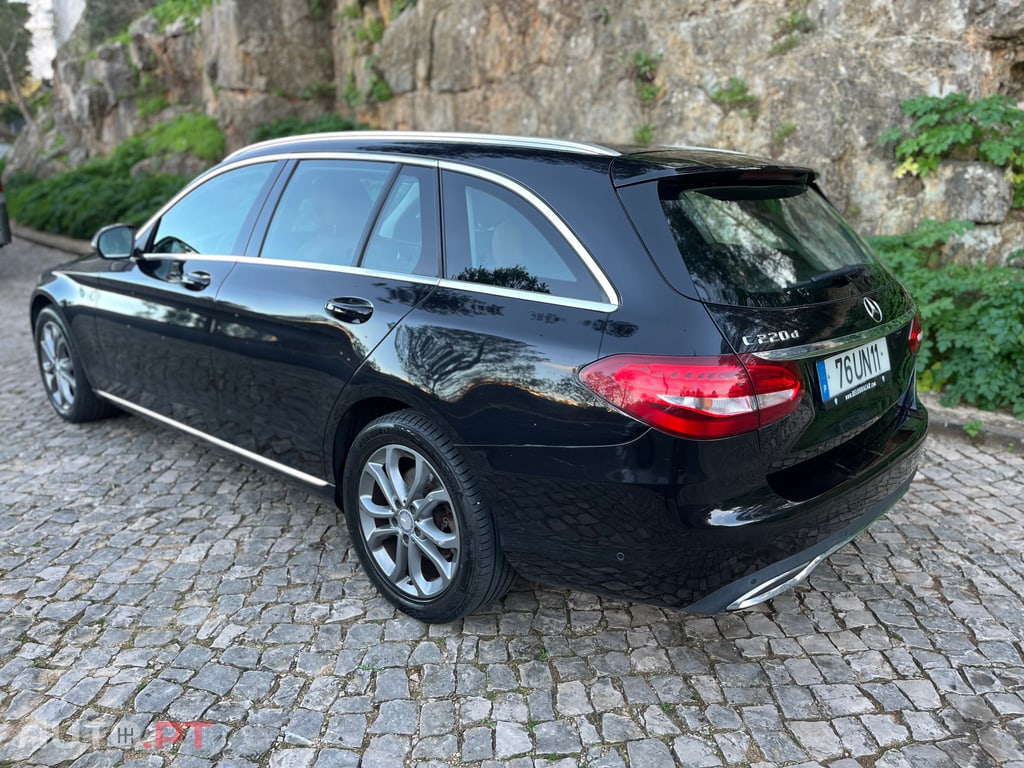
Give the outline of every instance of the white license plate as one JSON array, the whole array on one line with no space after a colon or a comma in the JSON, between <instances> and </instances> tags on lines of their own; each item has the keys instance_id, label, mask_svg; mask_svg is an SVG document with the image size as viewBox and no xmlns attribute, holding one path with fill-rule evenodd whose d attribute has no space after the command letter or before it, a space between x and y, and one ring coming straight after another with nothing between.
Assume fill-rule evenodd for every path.
<instances>
[{"instance_id":1,"label":"white license plate","mask_svg":"<svg viewBox=\"0 0 1024 768\"><path fill-rule=\"evenodd\" d=\"M886 339L882 338L874 341L829 357L816 363L819 385L823 404L827 408L837 406L853 398L878 386L887 380L891 367Z\"/></svg>"}]
</instances>

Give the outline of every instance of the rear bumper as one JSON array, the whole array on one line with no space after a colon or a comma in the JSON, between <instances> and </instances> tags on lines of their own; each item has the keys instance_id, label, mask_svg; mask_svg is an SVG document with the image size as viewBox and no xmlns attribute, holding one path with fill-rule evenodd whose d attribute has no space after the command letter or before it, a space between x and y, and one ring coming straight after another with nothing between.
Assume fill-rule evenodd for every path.
<instances>
[{"instance_id":1,"label":"rear bumper","mask_svg":"<svg viewBox=\"0 0 1024 768\"><path fill-rule=\"evenodd\" d=\"M522 575L542 582L711 614L760 602L805 577L815 566L878 518L903 496L915 474L927 430L927 412L920 408L909 414L854 475L815 497L798 501L782 498L764 481L754 492L737 482L742 491L726 503L712 504L692 491L715 476L714 487L721 488L721 477L745 465L741 447L731 447L732 462L709 442L694 451L673 454L665 463L681 469L673 474L659 470L659 453L666 453L666 437L654 432L629 445L580 449L523 448L477 449L475 456L507 556ZM530 472L511 471L526 465Z\"/></svg>"}]
</instances>

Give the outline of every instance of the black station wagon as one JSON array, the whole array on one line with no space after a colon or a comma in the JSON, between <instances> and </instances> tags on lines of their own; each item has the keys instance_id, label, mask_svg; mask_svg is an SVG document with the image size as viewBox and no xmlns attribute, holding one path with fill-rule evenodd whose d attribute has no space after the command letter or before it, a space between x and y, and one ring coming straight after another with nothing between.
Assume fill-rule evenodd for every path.
<instances>
[{"instance_id":1,"label":"black station wagon","mask_svg":"<svg viewBox=\"0 0 1024 768\"><path fill-rule=\"evenodd\" d=\"M902 497L913 477L928 425L915 393L915 358L922 332L914 302L816 188L813 171L731 152L690 148L613 148L565 141L480 135L358 132L297 137L248 146L195 180L139 230L116 224L96 234L94 255L45 273L30 303L42 378L51 404L64 419L83 422L122 409L158 420L315 488L340 505L365 571L387 599L410 615L431 622L453 621L502 596L516 572L542 582L704 612L743 608L770 598L799 580Z\"/></svg>"}]
</instances>

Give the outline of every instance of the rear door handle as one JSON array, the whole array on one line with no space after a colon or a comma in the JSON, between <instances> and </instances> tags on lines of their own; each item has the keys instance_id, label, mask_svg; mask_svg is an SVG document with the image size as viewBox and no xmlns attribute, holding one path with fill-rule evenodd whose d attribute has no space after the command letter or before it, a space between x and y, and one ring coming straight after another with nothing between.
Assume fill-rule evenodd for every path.
<instances>
[{"instance_id":1,"label":"rear door handle","mask_svg":"<svg viewBox=\"0 0 1024 768\"><path fill-rule=\"evenodd\" d=\"M180 284L189 290L200 291L208 287L211 281L211 275L207 272L199 270L194 270L183 275L180 279Z\"/></svg>"},{"instance_id":2,"label":"rear door handle","mask_svg":"<svg viewBox=\"0 0 1024 768\"><path fill-rule=\"evenodd\" d=\"M374 309L372 304L369 300L359 297L340 297L329 300L325 303L325 310L333 316L345 322L360 324L370 319Z\"/></svg>"}]
</instances>

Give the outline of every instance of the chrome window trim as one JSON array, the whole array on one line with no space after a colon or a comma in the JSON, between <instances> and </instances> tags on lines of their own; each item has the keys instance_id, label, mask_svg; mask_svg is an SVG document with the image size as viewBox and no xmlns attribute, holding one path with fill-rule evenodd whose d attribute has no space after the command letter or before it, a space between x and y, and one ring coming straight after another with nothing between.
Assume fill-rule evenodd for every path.
<instances>
[{"instance_id":1,"label":"chrome window trim","mask_svg":"<svg viewBox=\"0 0 1024 768\"><path fill-rule=\"evenodd\" d=\"M312 140L357 140L402 142L411 140L432 143L451 143L486 146L502 146L516 148L555 150L588 155L613 157L622 154L609 147L593 143L553 138L515 136L498 134L453 132L387 131L339 131L278 138L265 141L240 149L228 156L227 161L242 153L257 149L284 147Z\"/></svg>"},{"instance_id":2,"label":"chrome window trim","mask_svg":"<svg viewBox=\"0 0 1024 768\"><path fill-rule=\"evenodd\" d=\"M554 305L608 313L618 310L617 304L566 297L520 289L513 289L500 286L444 278L439 281L439 287L496 296L533 301Z\"/></svg>"},{"instance_id":3,"label":"chrome window trim","mask_svg":"<svg viewBox=\"0 0 1024 768\"><path fill-rule=\"evenodd\" d=\"M309 474L272 460L163 415L102 390L96 390L96 394L120 407L181 431L239 455L248 460L267 467L320 489L333 487L333 484Z\"/></svg>"},{"instance_id":4,"label":"chrome window trim","mask_svg":"<svg viewBox=\"0 0 1024 768\"><path fill-rule=\"evenodd\" d=\"M604 294L608 305L618 307L620 303L618 295L613 285L586 248L564 221L537 195L521 184L504 175L488 170L455 162L441 160L439 164L440 169L472 176L483 179L502 187L522 198L555 227L559 233L582 261L596 281ZM605 302L595 302L601 305Z\"/></svg>"},{"instance_id":5,"label":"chrome window trim","mask_svg":"<svg viewBox=\"0 0 1024 768\"><path fill-rule=\"evenodd\" d=\"M449 279L367 269L348 265L335 265L295 260L267 259L258 257L211 254L142 254L142 260L163 260L167 259L190 260L232 261L238 263L258 263L366 275L426 284L441 284L447 287L503 297L528 299L544 303L607 312L615 311L621 304L618 294L610 280L572 230L539 196L523 185L504 175L465 163L397 154L335 151L319 151L268 155L227 163L200 176L187 185L151 218L141 230L149 227L186 193L205 180L237 168L264 162L319 159L348 160L410 165L440 169L480 178L504 188L523 199L555 227L594 278L605 297L605 301L595 301Z\"/></svg>"},{"instance_id":6,"label":"chrome window trim","mask_svg":"<svg viewBox=\"0 0 1024 768\"><path fill-rule=\"evenodd\" d=\"M608 313L619 309L616 304L563 297L526 290L405 273L366 269L361 267L324 264L324 263L242 256L194 254L145 254L140 259L149 261L168 260L204 260L226 263L241 263L313 270L379 278L440 287L488 295L535 301L542 303Z\"/></svg>"},{"instance_id":7,"label":"chrome window trim","mask_svg":"<svg viewBox=\"0 0 1024 768\"><path fill-rule=\"evenodd\" d=\"M798 360L816 356L825 353L837 352L852 348L873 340L887 336L913 320L917 310L911 309L894 319L869 329L838 338L781 349L767 350L742 350L762 359L777 361Z\"/></svg>"}]
</instances>

